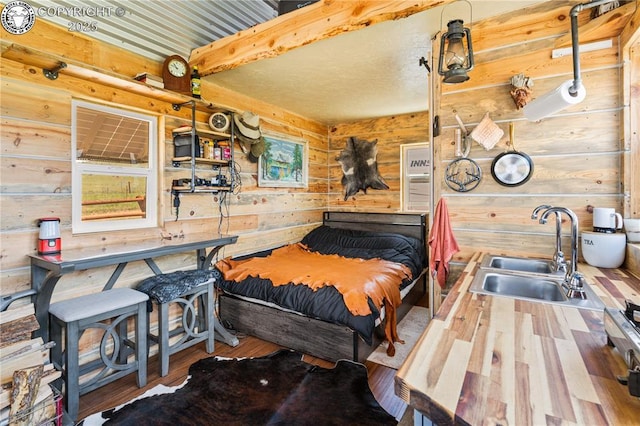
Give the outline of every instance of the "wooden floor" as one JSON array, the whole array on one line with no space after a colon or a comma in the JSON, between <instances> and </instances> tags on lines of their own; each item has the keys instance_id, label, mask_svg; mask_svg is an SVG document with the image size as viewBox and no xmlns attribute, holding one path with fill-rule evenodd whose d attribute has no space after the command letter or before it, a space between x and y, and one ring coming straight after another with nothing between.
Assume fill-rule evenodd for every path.
<instances>
[{"instance_id":1,"label":"wooden floor","mask_svg":"<svg viewBox=\"0 0 640 426\"><path fill-rule=\"evenodd\" d=\"M150 357L148 368L148 383L143 389L136 386L135 374L131 374L110 384L84 395L80 399L80 407L78 419L82 419L91 414L103 411L112 408L129 400L160 384L172 386L181 384L187 377L189 366L200 359L212 356L235 357L251 357L268 355L282 347L250 336L240 337L240 344L235 347L231 347L224 343L216 341L214 354L206 354L204 342L170 356L170 373L162 379L159 375L159 367L158 356ZM369 382L371 389L379 403L391 414L400 420L405 412L407 405L394 394L394 378L396 370L367 361L366 365L369 372ZM327 368L331 368L335 364L316 358L305 356L304 361Z\"/></svg>"}]
</instances>

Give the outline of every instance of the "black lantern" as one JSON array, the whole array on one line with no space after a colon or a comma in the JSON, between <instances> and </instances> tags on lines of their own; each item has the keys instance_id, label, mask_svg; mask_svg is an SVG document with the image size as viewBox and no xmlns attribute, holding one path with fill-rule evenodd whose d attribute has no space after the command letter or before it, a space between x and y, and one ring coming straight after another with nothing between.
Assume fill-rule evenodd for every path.
<instances>
[{"instance_id":1,"label":"black lantern","mask_svg":"<svg viewBox=\"0 0 640 426\"><path fill-rule=\"evenodd\" d=\"M472 43L470 32L468 28L463 27L463 20L458 19L447 22L447 32L442 35L440 48L439 59L438 73L444 77L443 81L446 83L462 83L469 79L467 72L472 69L474 65ZM446 66L447 70L442 70Z\"/></svg>"}]
</instances>

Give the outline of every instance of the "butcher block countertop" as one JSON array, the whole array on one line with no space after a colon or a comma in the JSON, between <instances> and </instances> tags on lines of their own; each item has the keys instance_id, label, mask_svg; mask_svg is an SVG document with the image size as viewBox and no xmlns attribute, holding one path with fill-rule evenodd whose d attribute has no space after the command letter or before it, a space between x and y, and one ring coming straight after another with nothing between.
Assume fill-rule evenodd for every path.
<instances>
[{"instance_id":1,"label":"butcher block countertop","mask_svg":"<svg viewBox=\"0 0 640 426\"><path fill-rule=\"evenodd\" d=\"M397 374L395 380L395 393L436 424L503 425L535 425L564 423L586 425L640 425L640 399L630 395L627 387L618 384L616 375L627 375L627 367L621 355L607 344L602 312L531 302L496 296L484 296L467 291L484 255L477 252L471 260ZM626 298L640 304L640 280L623 270L596 268L580 263L578 268L606 306L623 308Z\"/></svg>"}]
</instances>

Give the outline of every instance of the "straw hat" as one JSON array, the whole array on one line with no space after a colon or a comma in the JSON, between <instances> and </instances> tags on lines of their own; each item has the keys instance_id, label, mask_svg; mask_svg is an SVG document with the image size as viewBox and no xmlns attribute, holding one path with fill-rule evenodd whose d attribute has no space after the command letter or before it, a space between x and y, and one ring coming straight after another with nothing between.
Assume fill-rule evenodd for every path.
<instances>
[{"instance_id":1,"label":"straw hat","mask_svg":"<svg viewBox=\"0 0 640 426\"><path fill-rule=\"evenodd\" d=\"M260 121L259 116L250 111L246 111L241 114L234 114L234 121L238 130L239 130L240 134L250 139L259 139L261 135L260 126Z\"/></svg>"}]
</instances>

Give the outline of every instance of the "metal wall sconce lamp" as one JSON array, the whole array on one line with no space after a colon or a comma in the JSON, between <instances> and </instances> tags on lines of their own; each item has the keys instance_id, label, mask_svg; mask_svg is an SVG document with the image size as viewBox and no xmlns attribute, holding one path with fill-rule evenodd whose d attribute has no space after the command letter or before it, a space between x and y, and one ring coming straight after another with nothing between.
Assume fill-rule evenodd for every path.
<instances>
[{"instance_id":1,"label":"metal wall sconce lamp","mask_svg":"<svg viewBox=\"0 0 640 426\"><path fill-rule=\"evenodd\" d=\"M467 72L474 68L472 41L469 28L463 26L464 23L462 19L455 19L448 22L447 27L447 31L441 37L439 57L438 74L444 76L443 82L452 84L466 82L469 78ZM458 0L468 2L471 16L471 4L466 0ZM444 8L441 14L441 27Z\"/></svg>"}]
</instances>

